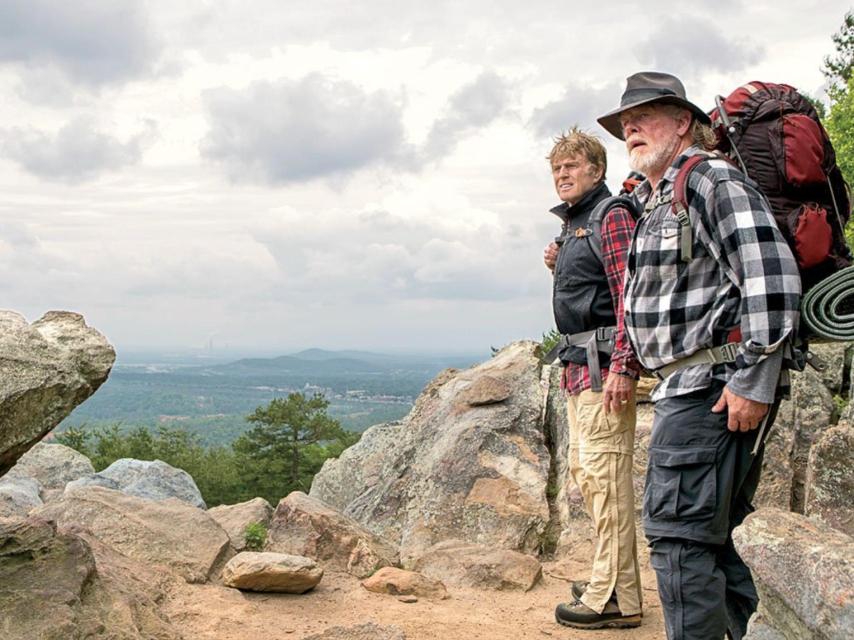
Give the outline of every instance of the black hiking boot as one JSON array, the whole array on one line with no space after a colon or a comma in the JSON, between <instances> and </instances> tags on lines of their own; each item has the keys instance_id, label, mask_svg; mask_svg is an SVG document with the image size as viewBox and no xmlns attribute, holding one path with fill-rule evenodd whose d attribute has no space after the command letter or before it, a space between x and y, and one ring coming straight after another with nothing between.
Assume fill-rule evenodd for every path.
<instances>
[{"instance_id":1,"label":"black hiking boot","mask_svg":"<svg viewBox=\"0 0 854 640\"><path fill-rule=\"evenodd\" d=\"M624 615L613 601L608 602L600 615L578 600L574 602L559 604L555 611L555 618L558 623L565 626L582 629L625 628L632 628L641 626L642 617L640 614Z\"/></svg>"}]
</instances>

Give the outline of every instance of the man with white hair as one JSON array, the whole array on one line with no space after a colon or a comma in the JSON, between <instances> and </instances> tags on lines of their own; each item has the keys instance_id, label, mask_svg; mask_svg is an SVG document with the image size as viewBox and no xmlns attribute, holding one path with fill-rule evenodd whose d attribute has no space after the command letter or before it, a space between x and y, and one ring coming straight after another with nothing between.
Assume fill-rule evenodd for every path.
<instances>
[{"instance_id":1,"label":"man with white hair","mask_svg":"<svg viewBox=\"0 0 854 640\"><path fill-rule=\"evenodd\" d=\"M751 502L759 480L763 448L758 436L763 420L769 427L777 410L777 389L784 357L797 330L800 281L797 263L777 226L767 202L753 183L725 160L707 153L716 143L707 114L686 99L685 88L675 76L657 72L642 72L630 76L619 108L598 119L604 128L627 144L631 167L648 177L634 192L644 209L628 257L624 296L626 330L640 362L662 380L652 394L655 406L642 514L669 640L717 640L725 636L740 640L758 600L750 572L733 548L731 532L753 509ZM688 174L679 169L695 156L702 156Z\"/></svg>"}]
</instances>

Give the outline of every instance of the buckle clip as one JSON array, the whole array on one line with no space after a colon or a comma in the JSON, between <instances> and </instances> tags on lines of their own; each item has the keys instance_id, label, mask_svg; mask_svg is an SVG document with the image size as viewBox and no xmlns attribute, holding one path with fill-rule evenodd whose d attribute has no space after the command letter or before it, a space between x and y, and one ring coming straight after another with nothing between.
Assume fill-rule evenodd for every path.
<instances>
[{"instance_id":1,"label":"buckle clip","mask_svg":"<svg viewBox=\"0 0 854 640\"><path fill-rule=\"evenodd\" d=\"M595 331L595 337L597 342L606 342L610 341L611 337L608 333L608 328L604 327L598 327Z\"/></svg>"},{"instance_id":2,"label":"buckle clip","mask_svg":"<svg viewBox=\"0 0 854 640\"><path fill-rule=\"evenodd\" d=\"M713 350L714 360L714 364L729 363L735 362L738 350L738 343L728 343Z\"/></svg>"}]
</instances>

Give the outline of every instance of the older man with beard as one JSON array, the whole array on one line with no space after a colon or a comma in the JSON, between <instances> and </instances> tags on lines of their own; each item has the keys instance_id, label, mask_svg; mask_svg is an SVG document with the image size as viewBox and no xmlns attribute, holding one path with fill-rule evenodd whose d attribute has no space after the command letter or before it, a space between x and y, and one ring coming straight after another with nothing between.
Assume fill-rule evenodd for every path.
<instances>
[{"instance_id":1,"label":"older man with beard","mask_svg":"<svg viewBox=\"0 0 854 640\"><path fill-rule=\"evenodd\" d=\"M750 180L726 161L706 153L716 143L707 114L687 100L682 82L667 73L647 72L630 75L619 108L598 119L604 128L626 143L632 168L648 176L634 193L644 208L628 258L624 295L626 329L641 364L661 378L652 396L656 403L642 512L669 640L717 640L725 636L741 639L758 600L750 573L733 548L731 532L753 510L751 503L759 478L763 448L757 437L759 424L773 422L784 354L797 330L800 281L797 264L775 222L767 202ZM700 153L705 157L687 177L687 212L674 213L674 181L688 159Z\"/></svg>"}]
</instances>

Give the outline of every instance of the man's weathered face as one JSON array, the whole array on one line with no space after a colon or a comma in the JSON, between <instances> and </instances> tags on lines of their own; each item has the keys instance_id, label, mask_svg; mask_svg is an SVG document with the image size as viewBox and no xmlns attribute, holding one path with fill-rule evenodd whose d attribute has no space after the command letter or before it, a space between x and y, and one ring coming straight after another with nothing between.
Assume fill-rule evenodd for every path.
<instances>
[{"instance_id":1,"label":"man's weathered face","mask_svg":"<svg viewBox=\"0 0 854 640\"><path fill-rule=\"evenodd\" d=\"M627 111L620 115L620 120L632 169L646 175L663 173L670 164L681 143L680 120L675 118L671 110L656 104L641 106ZM681 120L690 122L690 116L686 116Z\"/></svg>"},{"instance_id":2,"label":"man's weathered face","mask_svg":"<svg viewBox=\"0 0 854 640\"><path fill-rule=\"evenodd\" d=\"M557 195L561 200L570 204L575 204L601 180L601 170L597 168L582 154L552 159L552 172Z\"/></svg>"}]
</instances>

